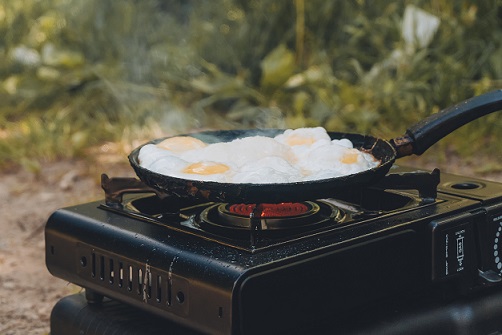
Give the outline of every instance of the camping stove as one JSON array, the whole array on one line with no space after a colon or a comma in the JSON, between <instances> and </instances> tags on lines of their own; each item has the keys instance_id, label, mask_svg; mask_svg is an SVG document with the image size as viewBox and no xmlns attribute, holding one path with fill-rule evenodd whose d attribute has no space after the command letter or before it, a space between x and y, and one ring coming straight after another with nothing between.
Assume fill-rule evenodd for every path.
<instances>
[{"instance_id":1,"label":"camping stove","mask_svg":"<svg viewBox=\"0 0 502 335\"><path fill-rule=\"evenodd\" d=\"M154 324L169 334L196 332L215 334L320 333L339 331L349 333L359 327L381 327L381 321L404 314L410 320L419 315L428 327L423 333L443 332L459 310L479 311L470 315L470 326L491 333L502 330L502 308L491 300L500 295L499 285L502 279L502 184L465 177L394 166L386 177L372 187L351 189L338 198L317 199L301 202L273 204L244 204L210 203L156 193L135 179L102 177L106 200L60 209L49 218L46 228L46 263L51 274L85 288L87 301L78 298L77 313L89 308L86 318L109 305L118 306L131 315L139 316L146 334L155 332L147 329ZM77 334L93 334L82 318L66 313ZM53 334L61 321L60 308L54 308L52 323ZM403 334L416 333L417 322L409 321ZM469 325L456 323L452 328L469 329ZM436 324L443 328L431 329Z\"/></svg>"}]
</instances>

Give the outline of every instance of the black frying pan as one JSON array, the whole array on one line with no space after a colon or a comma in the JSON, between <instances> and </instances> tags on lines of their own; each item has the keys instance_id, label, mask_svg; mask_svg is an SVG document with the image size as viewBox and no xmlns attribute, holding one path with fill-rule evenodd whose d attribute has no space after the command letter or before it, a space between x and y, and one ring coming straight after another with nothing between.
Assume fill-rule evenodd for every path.
<instances>
[{"instance_id":1,"label":"black frying pan","mask_svg":"<svg viewBox=\"0 0 502 335\"><path fill-rule=\"evenodd\" d=\"M370 153L381 162L379 166L362 172L345 176L327 179L303 182L270 184L239 184L189 180L162 175L139 166L138 156L141 146L132 151L129 156L129 160L137 175L145 184L167 194L173 194L183 197L194 197L219 202L242 203L273 203L326 198L334 196L348 187L353 187L370 185L386 175L396 159L404 156L421 154L438 141L456 129L480 117L502 109L502 90L497 90L470 99L448 108L421 121L408 129L404 136L388 141L366 135L328 132L332 139L346 138L352 141L356 148ZM259 130L228 130L210 131L188 134L207 143L226 142L245 137L259 135L273 137L285 130L279 129L263 129ZM162 142L163 138L151 141L142 145Z\"/></svg>"}]
</instances>

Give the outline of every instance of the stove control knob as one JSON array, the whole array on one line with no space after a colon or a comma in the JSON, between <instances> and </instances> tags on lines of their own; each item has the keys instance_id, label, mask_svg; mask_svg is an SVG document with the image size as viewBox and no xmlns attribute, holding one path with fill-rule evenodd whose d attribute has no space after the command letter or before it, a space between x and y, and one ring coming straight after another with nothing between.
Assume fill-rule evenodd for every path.
<instances>
[{"instance_id":1,"label":"stove control knob","mask_svg":"<svg viewBox=\"0 0 502 335\"><path fill-rule=\"evenodd\" d=\"M432 233L432 281L445 281L453 278L466 277L474 278L478 276L477 255L474 227L475 223L482 219L481 214L465 213L454 216L432 221L429 226Z\"/></svg>"}]
</instances>

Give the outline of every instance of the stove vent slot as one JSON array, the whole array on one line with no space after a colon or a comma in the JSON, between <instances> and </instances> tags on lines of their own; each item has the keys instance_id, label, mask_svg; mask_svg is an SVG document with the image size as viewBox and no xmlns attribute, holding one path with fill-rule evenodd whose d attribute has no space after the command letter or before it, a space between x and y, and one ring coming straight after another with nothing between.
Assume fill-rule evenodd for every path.
<instances>
[{"instance_id":1,"label":"stove vent slot","mask_svg":"<svg viewBox=\"0 0 502 335\"><path fill-rule=\"evenodd\" d=\"M128 297L157 307L162 309L171 311L177 314L186 315L188 312L188 303L186 299L188 292L188 281L166 271L151 267L149 264L139 262L86 246L80 246L79 260L78 265L78 275L85 280L82 286L86 287L85 283L88 282L91 289L98 285L104 289L98 290L105 295Z\"/></svg>"},{"instance_id":2,"label":"stove vent slot","mask_svg":"<svg viewBox=\"0 0 502 335\"><path fill-rule=\"evenodd\" d=\"M140 267L137 271L137 275L138 280L137 287L137 294L141 294L143 291L143 271Z\"/></svg>"},{"instance_id":3,"label":"stove vent slot","mask_svg":"<svg viewBox=\"0 0 502 335\"><path fill-rule=\"evenodd\" d=\"M115 280L114 262L114 260L113 259L109 259L109 283L113 285Z\"/></svg>"},{"instance_id":4,"label":"stove vent slot","mask_svg":"<svg viewBox=\"0 0 502 335\"><path fill-rule=\"evenodd\" d=\"M168 306L171 306L172 302L172 280L169 278L168 277L167 284L167 302L166 302Z\"/></svg>"},{"instance_id":5,"label":"stove vent slot","mask_svg":"<svg viewBox=\"0 0 502 335\"><path fill-rule=\"evenodd\" d=\"M100 259L99 270L100 268L99 275L99 279L103 281L105 278L105 271L104 256L100 256L99 261Z\"/></svg>"},{"instance_id":6,"label":"stove vent slot","mask_svg":"<svg viewBox=\"0 0 502 335\"><path fill-rule=\"evenodd\" d=\"M121 288L123 287L124 279L124 271L123 262L118 262L118 277L119 275L118 282L118 287Z\"/></svg>"},{"instance_id":7,"label":"stove vent slot","mask_svg":"<svg viewBox=\"0 0 502 335\"><path fill-rule=\"evenodd\" d=\"M158 303L162 303L162 277L161 275L157 275L156 284L156 289L157 287L156 294L156 300Z\"/></svg>"},{"instance_id":8,"label":"stove vent slot","mask_svg":"<svg viewBox=\"0 0 502 335\"><path fill-rule=\"evenodd\" d=\"M95 253L92 253L91 270L91 276L94 278L96 275L96 257ZM81 258L84 259L86 258Z\"/></svg>"}]
</instances>

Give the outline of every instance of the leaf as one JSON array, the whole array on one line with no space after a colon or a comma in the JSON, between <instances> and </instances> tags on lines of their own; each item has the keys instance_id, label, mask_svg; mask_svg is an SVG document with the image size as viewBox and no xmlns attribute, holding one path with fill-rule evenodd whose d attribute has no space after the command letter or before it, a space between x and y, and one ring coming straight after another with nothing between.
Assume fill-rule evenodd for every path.
<instances>
[{"instance_id":1,"label":"leaf","mask_svg":"<svg viewBox=\"0 0 502 335\"><path fill-rule=\"evenodd\" d=\"M294 73L296 66L294 53L286 48L286 46L281 44L268 54L261 63L262 74L261 81L261 86L265 91L275 90L285 83Z\"/></svg>"}]
</instances>

